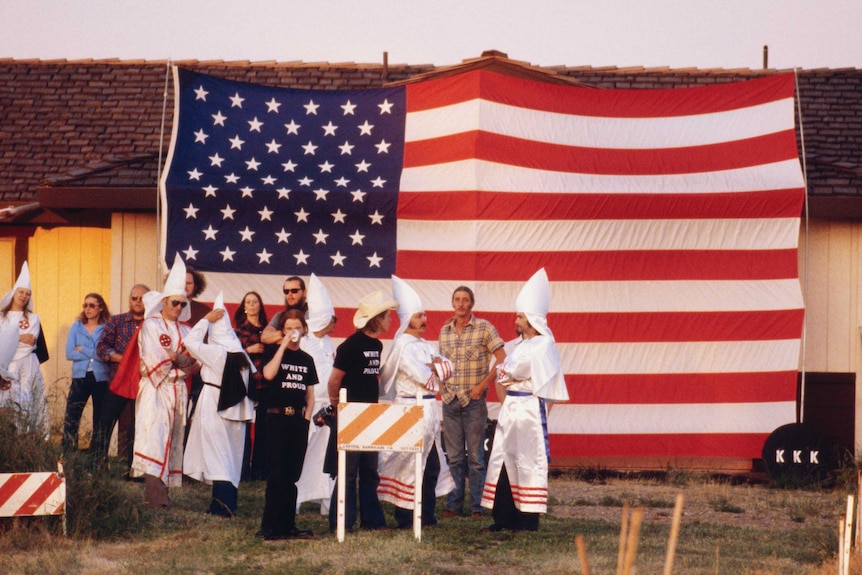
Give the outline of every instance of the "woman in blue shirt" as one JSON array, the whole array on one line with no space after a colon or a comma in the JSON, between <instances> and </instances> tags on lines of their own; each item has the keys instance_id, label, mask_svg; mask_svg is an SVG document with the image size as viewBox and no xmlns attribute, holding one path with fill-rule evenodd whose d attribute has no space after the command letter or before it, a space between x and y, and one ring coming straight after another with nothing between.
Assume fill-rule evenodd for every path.
<instances>
[{"instance_id":1,"label":"woman in blue shirt","mask_svg":"<svg viewBox=\"0 0 862 575\"><path fill-rule=\"evenodd\" d=\"M90 293L85 296L81 314L71 326L66 343L66 358L72 362L72 382L67 399L62 442L63 449L73 451L78 449L78 433L81 417L87 401L92 397L93 407L93 421L99 421L103 398L107 389L109 368L96 354L96 346L102 333L105 323L110 316L108 307L102 296L96 293Z\"/></svg>"}]
</instances>

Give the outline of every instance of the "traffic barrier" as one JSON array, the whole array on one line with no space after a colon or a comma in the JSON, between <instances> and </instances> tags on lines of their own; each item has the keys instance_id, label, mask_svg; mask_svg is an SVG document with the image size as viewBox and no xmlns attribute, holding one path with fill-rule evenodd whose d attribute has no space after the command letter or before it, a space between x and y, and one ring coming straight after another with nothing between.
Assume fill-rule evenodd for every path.
<instances>
[{"instance_id":1,"label":"traffic barrier","mask_svg":"<svg viewBox=\"0 0 862 575\"><path fill-rule=\"evenodd\" d=\"M346 455L348 451L387 451L410 452L415 453L414 518L414 535L417 540L421 540L422 471L423 423L424 408L421 404L421 393L417 393L417 405L395 404L348 403L346 399L346 390L341 388L337 419L338 481L337 492L336 534L338 542L343 542L345 534L345 509L346 487L345 483Z\"/></svg>"},{"instance_id":2,"label":"traffic barrier","mask_svg":"<svg viewBox=\"0 0 862 575\"><path fill-rule=\"evenodd\" d=\"M63 471L62 464L58 464L58 472L8 473L0 474L0 517L33 516L58 515L63 517L62 526L64 537L67 531L66 520L66 483Z\"/></svg>"}]
</instances>

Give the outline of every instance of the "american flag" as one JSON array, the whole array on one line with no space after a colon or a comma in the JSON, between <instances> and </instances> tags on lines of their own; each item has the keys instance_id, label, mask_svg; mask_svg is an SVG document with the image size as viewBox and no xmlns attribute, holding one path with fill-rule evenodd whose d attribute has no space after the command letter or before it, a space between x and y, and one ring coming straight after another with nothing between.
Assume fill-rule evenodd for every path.
<instances>
[{"instance_id":1,"label":"american flag","mask_svg":"<svg viewBox=\"0 0 862 575\"><path fill-rule=\"evenodd\" d=\"M549 419L551 449L557 463L585 457L757 458L770 431L793 420L803 312L797 265L799 223L804 191L794 132L792 74L730 84L673 90L602 90L543 83L480 70L389 88L355 91L308 91L244 84L177 70L173 139L163 180L164 257L170 262L176 252L208 276L208 297L224 289L227 301L238 302L246 291L255 288L274 309L283 302L280 289L286 275L321 275L342 318L336 335L346 336L357 299L378 288L389 292L392 272L410 282L422 297L429 317L426 339L433 340L451 313L450 297L457 284L469 284L477 294L475 314L493 322L505 339L513 337L514 302L521 285L541 266L552 280L551 325L562 356L571 402L552 408Z\"/></svg>"}]
</instances>

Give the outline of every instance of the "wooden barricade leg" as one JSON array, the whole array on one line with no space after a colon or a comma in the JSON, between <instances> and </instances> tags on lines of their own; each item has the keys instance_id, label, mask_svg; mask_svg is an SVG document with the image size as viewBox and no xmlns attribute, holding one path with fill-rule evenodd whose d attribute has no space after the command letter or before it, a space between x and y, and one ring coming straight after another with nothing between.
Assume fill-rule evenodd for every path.
<instances>
[{"instance_id":1,"label":"wooden barricade leg","mask_svg":"<svg viewBox=\"0 0 862 575\"><path fill-rule=\"evenodd\" d=\"M628 535L629 507L628 501L624 501L622 509L622 517L618 551L616 575L622 575L625 555L626 542Z\"/></svg>"},{"instance_id":2,"label":"wooden barricade leg","mask_svg":"<svg viewBox=\"0 0 862 575\"><path fill-rule=\"evenodd\" d=\"M677 494L671 527L663 575L671 575L673 567L676 545L678 537L684 499L683 493Z\"/></svg>"},{"instance_id":3,"label":"wooden barricade leg","mask_svg":"<svg viewBox=\"0 0 862 575\"><path fill-rule=\"evenodd\" d=\"M582 573L584 575L590 575L590 569L589 564L587 559L586 546L585 541L582 535L577 535L575 539L577 549Z\"/></svg>"}]
</instances>

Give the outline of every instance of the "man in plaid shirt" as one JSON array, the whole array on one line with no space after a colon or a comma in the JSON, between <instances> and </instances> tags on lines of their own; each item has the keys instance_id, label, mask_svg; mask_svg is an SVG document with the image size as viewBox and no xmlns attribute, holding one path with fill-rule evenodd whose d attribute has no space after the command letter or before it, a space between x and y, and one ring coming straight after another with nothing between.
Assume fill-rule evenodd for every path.
<instances>
[{"instance_id":1,"label":"man in plaid shirt","mask_svg":"<svg viewBox=\"0 0 862 575\"><path fill-rule=\"evenodd\" d=\"M129 297L129 312L112 316L107 322L96 348L97 355L110 366L108 382L112 382L117 372L118 366L129 343L144 319L144 311L143 295L150 290L147 286L139 284L132 287ZM100 421L94 424L92 452L102 458L107 457L108 444L114 425L119 419L118 434L118 455L125 453L130 465L134 438L134 400L119 396L109 389L106 393L103 403Z\"/></svg>"},{"instance_id":2,"label":"man in plaid shirt","mask_svg":"<svg viewBox=\"0 0 862 575\"><path fill-rule=\"evenodd\" d=\"M465 476L469 470L470 504L472 517L481 518L484 514L481 506L481 499L485 476L485 464L483 447L487 415L486 394L496 375L490 359L494 358L494 364L502 362L505 357L504 344L493 325L472 315L475 298L471 288L459 285L452 295L452 303L455 315L446 322L440 331L439 340L440 354L454 363L454 373L441 390L443 413L443 440L446 448L447 460L457 487L447 496L447 507L443 516L462 516L465 493Z\"/></svg>"}]
</instances>

